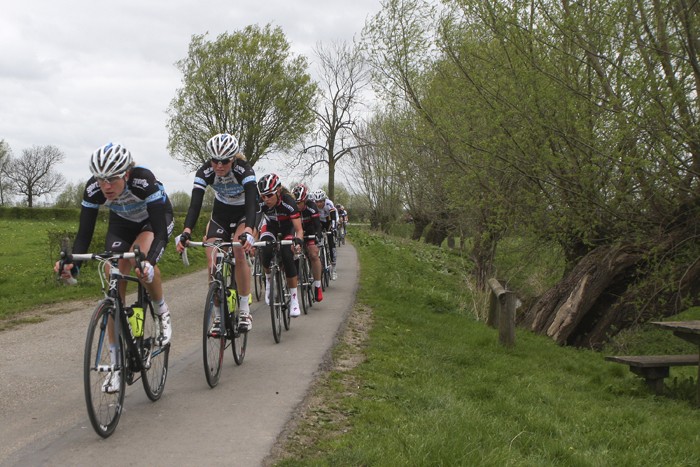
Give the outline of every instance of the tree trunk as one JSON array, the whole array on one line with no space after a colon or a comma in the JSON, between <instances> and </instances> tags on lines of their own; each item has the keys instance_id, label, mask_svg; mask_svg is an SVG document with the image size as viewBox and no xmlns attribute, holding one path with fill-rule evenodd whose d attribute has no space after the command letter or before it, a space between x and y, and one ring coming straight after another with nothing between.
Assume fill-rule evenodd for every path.
<instances>
[{"instance_id":1,"label":"tree trunk","mask_svg":"<svg viewBox=\"0 0 700 467\"><path fill-rule=\"evenodd\" d=\"M419 241L421 238L426 228L429 224L429 220L422 216L413 216L413 220L414 226L411 238L412 240Z\"/></svg>"},{"instance_id":2,"label":"tree trunk","mask_svg":"<svg viewBox=\"0 0 700 467\"><path fill-rule=\"evenodd\" d=\"M628 245L619 247L602 246L593 250L580 260L576 266L556 285L537 300L534 304L521 318L520 323L536 332L545 334L560 344L580 344L587 341L586 336L592 327L612 309L612 305L627 288L635 268L643 258L643 252L637 247Z\"/></svg>"}]
</instances>

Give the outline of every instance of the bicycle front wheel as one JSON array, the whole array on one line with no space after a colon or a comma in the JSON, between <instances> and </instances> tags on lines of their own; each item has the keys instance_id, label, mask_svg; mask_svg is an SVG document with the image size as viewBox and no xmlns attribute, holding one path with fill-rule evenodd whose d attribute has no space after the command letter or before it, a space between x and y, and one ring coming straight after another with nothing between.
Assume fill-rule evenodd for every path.
<instances>
[{"instance_id":1,"label":"bicycle front wheel","mask_svg":"<svg viewBox=\"0 0 700 467\"><path fill-rule=\"evenodd\" d=\"M291 318L290 314L291 308L290 292L287 283L286 276L280 270L279 277L279 283L278 287L280 299L282 304L282 314L284 327L287 332L290 328L291 322Z\"/></svg>"},{"instance_id":2,"label":"bicycle front wheel","mask_svg":"<svg viewBox=\"0 0 700 467\"><path fill-rule=\"evenodd\" d=\"M147 396L152 401L157 401L162 395L167 377L167 373L170 345L170 343L164 346L158 345L158 337L160 333L159 318L154 312L152 303L148 302L147 308L144 312L143 335L139 343L139 349L141 353L142 369L141 373L143 386Z\"/></svg>"},{"instance_id":3,"label":"bicycle front wheel","mask_svg":"<svg viewBox=\"0 0 700 467\"><path fill-rule=\"evenodd\" d=\"M219 381L226 342L224 328L224 324L220 312L221 308L225 302L225 297L220 286L217 282L213 282L210 286L205 304L203 324L203 361L206 379L210 387L215 387Z\"/></svg>"},{"instance_id":4,"label":"bicycle front wheel","mask_svg":"<svg viewBox=\"0 0 700 467\"><path fill-rule=\"evenodd\" d=\"M110 332L113 333L113 319L115 315L114 305L111 301L103 300L98 305L93 313L88 329L85 346L84 359L84 386L85 398L88 414L92 425L97 434L104 438L109 437L117 427L122 411L126 385L122 362L124 362L124 342L121 335L118 339L110 338ZM110 341L115 341L116 346L110 357Z\"/></svg>"},{"instance_id":5,"label":"bicycle front wheel","mask_svg":"<svg viewBox=\"0 0 700 467\"><path fill-rule=\"evenodd\" d=\"M230 316L231 325L233 329L230 330L230 338L232 343L231 347L235 363L238 365L242 364L245 357L246 349L247 347L248 331L240 331L239 310L236 306L235 314Z\"/></svg>"},{"instance_id":6,"label":"bicycle front wheel","mask_svg":"<svg viewBox=\"0 0 700 467\"><path fill-rule=\"evenodd\" d=\"M271 317L273 336L276 343L279 343L281 339L282 327L282 302L283 298L280 293L279 274L274 270L270 276L270 307Z\"/></svg>"},{"instance_id":7,"label":"bicycle front wheel","mask_svg":"<svg viewBox=\"0 0 700 467\"><path fill-rule=\"evenodd\" d=\"M265 288L264 279L265 278L262 266L262 261L260 251L258 251L255 256L253 268L253 280L255 292L256 301L260 301L260 297L263 292Z\"/></svg>"}]
</instances>

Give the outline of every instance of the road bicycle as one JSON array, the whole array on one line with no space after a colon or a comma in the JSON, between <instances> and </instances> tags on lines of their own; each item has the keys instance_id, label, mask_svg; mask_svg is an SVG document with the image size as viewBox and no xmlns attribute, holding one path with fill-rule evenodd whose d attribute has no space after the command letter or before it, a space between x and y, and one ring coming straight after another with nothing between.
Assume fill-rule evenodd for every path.
<instances>
[{"instance_id":1,"label":"road bicycle","mask_svg":"<svg viewBox=\"0 0 700 467\"><path fill-rule=\"evenodd\" d=\"M345 245L347 232L347 225L345 222L341 222L339 227L338 230L338 240L339 240L337 244L338 246Z\"/></svg>"},{"instance_id":2,"label":"road bicycle","mask_svg":"<svg viewBox=\"0 0 700 467\"><path fill-rule=\"evenodd\" d=\"M135 247L133 252L117 253L113 252L74 254L61 253L59 271L63 270L63 265L79 261L98 260L100 264L98 271L104 295L91 316L86 339L83 366L85 400L90 421L94 430L103 438L109 437L116 428L122 413L126 387L141 379L147 397L152 401L157 401L162 395L166 383L170 344L160 345L162 335L160 322L146 289L137 277L120 273L118 263L120 259L135 259L137 270L145 256ZM119 285L121 281L136 282L138 286L137 299L131 306L125 306L119 292Z\"/></svg>"},{"instance_id":3,"label":"road bicycle","mask_svg":"<svg viewBox=\"0 0 700 467\"><path fill-rule=\"evenodd\" d=\"M271 239L266 239L265 243L272 246L273 255L270 265L270 280L269 287L270 291L269 304L270 308L273 337L276 343L281 342L282 326L288 331L291 323L290 308L290 295L286 279L281 261L281 247L285 245L292 245L293 241L289 240Z\"/></svg>"},{"instance_id":4,"label":"road bicycle","mask_svg":"<svg viewBox=\"0 0 700 467\"><path fill-rule=\"evenodd\" d=\"M214 258L214 266L205 303L203 322L203 362L207 383L213 389L219 382L225 349L230 346L236 365L242 365L246 354L248 335L247 328L241 327L240 311L238 301L238 292L235 280L235 261L233 248L242 246L239 242L225 242L218 240L211 242L199 242L189 241L187 247L209 247ZM186 248L183 252L182 259L184 264L189 265ZM254 246L264 246L265 242L256 242Z\"/></svg>"}]
</instances>

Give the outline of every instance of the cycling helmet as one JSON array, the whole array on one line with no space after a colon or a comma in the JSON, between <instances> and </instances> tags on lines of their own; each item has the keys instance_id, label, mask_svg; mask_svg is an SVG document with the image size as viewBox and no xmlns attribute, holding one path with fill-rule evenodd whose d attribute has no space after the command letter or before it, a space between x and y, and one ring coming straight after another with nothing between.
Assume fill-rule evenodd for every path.
<instances>
[{"instance_id":1,"label":"cycling helmet","mask_svg":"<svg viewBox=\"0 0 700 467\"><path fill-rule=\"evenodd\" d=\"M294 197L297 202L304 202L309 196L309 190L307 186L303 184L299 184L293 188L292 193Z\"/></svg>"},{"instance_id":2,"label":"cycling helmet","mask_svg":"<svg viewBox=\"0 0 700 467\"><path fill-rule=\"evenodd\" d=\"M221 133L214 136L207 141L206 146L209 153L212 158L233 158L239 151L239 146L238 141L235 136L225 133Z\"/></svg>"},{"instance_id":3,"label":"cycling helmet","mask_svg":"<svg viewBox=\"0 0 700 467\"><path fill-rule=\"evenodd\" d=\"M131 167L132 163L131 153L123 146L117 143L110 142L94 151L91 156L90 163L90 171L96 178L105 179L123 175Z\"/></svg>"},{"instance_id":4,"label":"cycling helmet","mask_svg":"<svg viewBox=\"0 0 700 467\"><path fill-rule=\"evenodd\" d=\"M263 175L257 183L259 193L262 195L269 194L273 193L280 187L281 183L279 176L273 173Z\"/></svg>"},{"instance_id":5,"label":"cycling helmet","mask_svg":"<svg viewBox=\"0 0 700 467\"><path fill-rule=\"evenodd\" d=\"M312 191L313 200L317 202L322 201L326 199L326 194L322 189L318 189L313 192Z\"/></svg>"}]
</instances>

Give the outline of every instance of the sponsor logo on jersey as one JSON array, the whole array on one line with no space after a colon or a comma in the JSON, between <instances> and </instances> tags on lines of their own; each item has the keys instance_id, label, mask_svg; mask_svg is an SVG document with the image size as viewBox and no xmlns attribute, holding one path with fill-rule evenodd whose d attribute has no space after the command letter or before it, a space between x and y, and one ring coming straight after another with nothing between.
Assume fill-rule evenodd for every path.
<instances>
[{"instance_id":1,"label":"sponsor logo on jersey","mask_svg":"<svg viewBox=\"0 0 700 467\"><path fill-rule=\"evenodd\" d=\"M88 197L93 197L96 193L100 191L99 184L96 180L95 182L87 186L86 189Z\"/></svg>"},{"instance_id":2,"label":"sponsor logo on jersey","mask_svg":"<svg viewBox=\"0 0 700 467\"><path fill-rule=\"evenodd\" d=\"M148 188L149 184L148 180L143 178L133 178L132 181L132 185L139 187L143 189Z\"/></svg>"}]
</instances>

